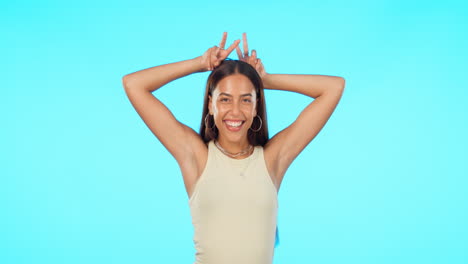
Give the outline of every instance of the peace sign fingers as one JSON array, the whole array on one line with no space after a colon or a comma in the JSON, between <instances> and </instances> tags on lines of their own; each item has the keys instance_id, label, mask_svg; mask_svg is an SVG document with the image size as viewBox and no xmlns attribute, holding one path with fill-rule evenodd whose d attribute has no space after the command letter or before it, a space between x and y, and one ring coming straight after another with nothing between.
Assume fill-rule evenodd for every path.
<instances>
[{"instance_id":1,"label":"peace sign fingers","mask_svg":"<svg viewBox=\"0 0 468 264\"><path fill-rule=\"evenodd\" d=\"M249 59L251 55L249 57L249 51L247 39L246 33L244 31L243 36L243 51L244 49L243 53L239 47L236 48L236 50L239 60L248 62Z\"/></svg>"},{"instance_id":2,"label":"peace sign fingers","mask_svg":"<svg viewBox=\"0 0 468 264\"><path fill-rule=\"evenodd\" d=\"M220 50L223 50L226 42L227 36L227 32L223 32L223 36L221 41L219 45L219 47L216 52L216 55L218 55Z\"/></svg>"},{"instance_id":3,"label":"peace sign fingers","mask_svg":"<svg viewBox=\"0 0 468 264\"><path fill-rule=\"evenodd\" d=\"M223 36L221 41L219 45L220 49L224 49L224 47L226 43L227 36L227 32L223 32Z\"/></svg>"},{"instance_id":4,"label":"peace sign fingers","mask_svg":"<svg viewBox=\"0 0 468 264\"><path fill-rule=\"evenodd\" d=\"M244 56L248 56L249 52L248 47L247 37L245 31L243 34L243 42Z\"/></svg>"},{"instance_id":5,"label":"peace sign fingers","mask_svg":"<svg viewBox=\"0 0 468 264\"><path fill-rule=\"evenodd\" d=\"M255 68L262 78L266 75L263 65L263 64L257 56L257 52L256 49L252 50L251 54L249 56L249 51L246 33L243 33L243 51L244 49L243 53L238 45L236 48L236 50L239 60L245 62L249 64Z\"/></svg>"},{"instance_id":6,"label":"peace sign fingers","mask_svg":"<svg viewBox=\"0 0 468 264\"><path fill-rule=\"evenodd\" d=\"M223 60L235 49L240 42L240 40L236 40L227 50L224 50L224 49L226 42L227 36L227 32L224 32L223 35L222 39L220 43L219 47L216 52L216 56L220 56L220 59Z\"/></svg>"},{"instance_id":7,"label":"peace sign fingers","mask_svg":"<svg viewBox=\"0 0 468 264\"><path fill-rule=\"evenodd\" d=\"M226 55L224 56L223 57L224 60L237 46L238 48L238 45L240 42L239 38L238 40L235 40L233 44L226 50L225 51Z\"/></svg>"}]
</instances>

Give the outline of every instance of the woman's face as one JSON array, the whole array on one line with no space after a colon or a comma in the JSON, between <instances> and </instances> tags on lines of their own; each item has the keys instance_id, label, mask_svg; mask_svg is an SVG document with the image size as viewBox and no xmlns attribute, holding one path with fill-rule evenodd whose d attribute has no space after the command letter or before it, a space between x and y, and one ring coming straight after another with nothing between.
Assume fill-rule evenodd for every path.
<instances>
[{"instance_id":1,"label":"woman's face","mask_svg":"<svg viewBox=\"0 0 468 264\"><path fill-rule=\"evenodd\" d=\"M253 120L257 113L256 108L257 96L256 98L255 88L249 79L245 76L241 74L235 74L223 78L218 84L209 99L209 108L210 114L214 115L215 124L217 127L219 132L219 136L226 140L234 142L240 142L247 139L247 133L252 124Z\"/></svg>"}]
</instances>

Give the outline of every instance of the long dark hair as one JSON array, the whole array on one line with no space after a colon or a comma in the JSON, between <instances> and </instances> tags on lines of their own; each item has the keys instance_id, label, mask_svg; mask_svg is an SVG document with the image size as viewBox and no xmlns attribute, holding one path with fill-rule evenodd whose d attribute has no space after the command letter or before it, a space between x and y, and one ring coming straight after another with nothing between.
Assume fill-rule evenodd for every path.
<instances>
[{"instance_id":1,"label":"long dark hair","mask_svg":"<svg viewBox=\"0 0 468 264\"><path fill-rule=\"evenodd\" d=\"M214 122L213 116L209 115L206 117L209 112L208 106L209 100L208 96L212 96L213 92L220 81L225 77L236 74L241 74L247 77L251 81L255 88L257 99L257 112L258 117L253 119L252 129L257 130L261 124L258 118L259 116L262 121L262 127L257 133L249 129L247 135L249 143L256 147L258 145L263 146L269 141L266 109L263 84L261 78L254 67L244 61L227 59L222 61L220 65L213 70L209 76L207 81L204 99L200 130L200 135L204 142L206 143L218 137L218 130ZM205 125L205 117L207 123Z\"/></svg>"}]
</instances>

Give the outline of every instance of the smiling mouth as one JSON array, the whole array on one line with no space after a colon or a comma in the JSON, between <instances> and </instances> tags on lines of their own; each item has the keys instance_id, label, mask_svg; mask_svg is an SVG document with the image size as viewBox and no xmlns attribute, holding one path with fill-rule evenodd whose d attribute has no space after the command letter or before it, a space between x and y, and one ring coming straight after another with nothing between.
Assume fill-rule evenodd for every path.
<instances>
[{"instance_id":1,"label":"smiling mouth","mask_svg":"<svg viewBox=\"0 0 468 264\"><path fill-rule=\"evenodd\" d=\"M229 131L239 131L242 127L245 122L246 121L235 121L237 122L231 121L224 121L224 122L226 126Z\"/></svg>"}]
</instances>

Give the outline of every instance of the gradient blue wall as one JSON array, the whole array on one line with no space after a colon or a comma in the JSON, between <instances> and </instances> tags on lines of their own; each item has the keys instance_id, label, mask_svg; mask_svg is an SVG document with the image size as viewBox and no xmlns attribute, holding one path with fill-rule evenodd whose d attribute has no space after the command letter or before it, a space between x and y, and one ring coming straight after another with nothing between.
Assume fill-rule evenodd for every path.
<instances>
[{"instance_id":1,"label":"gradient blue wall","mask_svg":"<svg viewBox=\"0 0 468 264\"><path fill-rule=\"evenodd\" d=\"M275 253L275 263L390 263L468 263L468 224L467 115L468 3L450 1L272 1L268 2L244 1L78 1L14 1L0 3L0 67L1 83L0 124L0 264L35 263L193 263L194 253L188 200L177 163L145 126L126 98L121 82L122 75L148 67L193 58L219 42L223 31L229 32L228 43L240 37L243 31L248 33L250 47L255 48L269 73L323 74L343 76L348 81L341 102L325 127L289 168L280 190L279 225L281 242ZM197 130L200 124L204 86L208 73L198 73L173 82L155 92L179 120ZM271 136L288 126L311 100L303 95L277 91L266 91L267 107Z\"/></svg>"}]
</instances>

